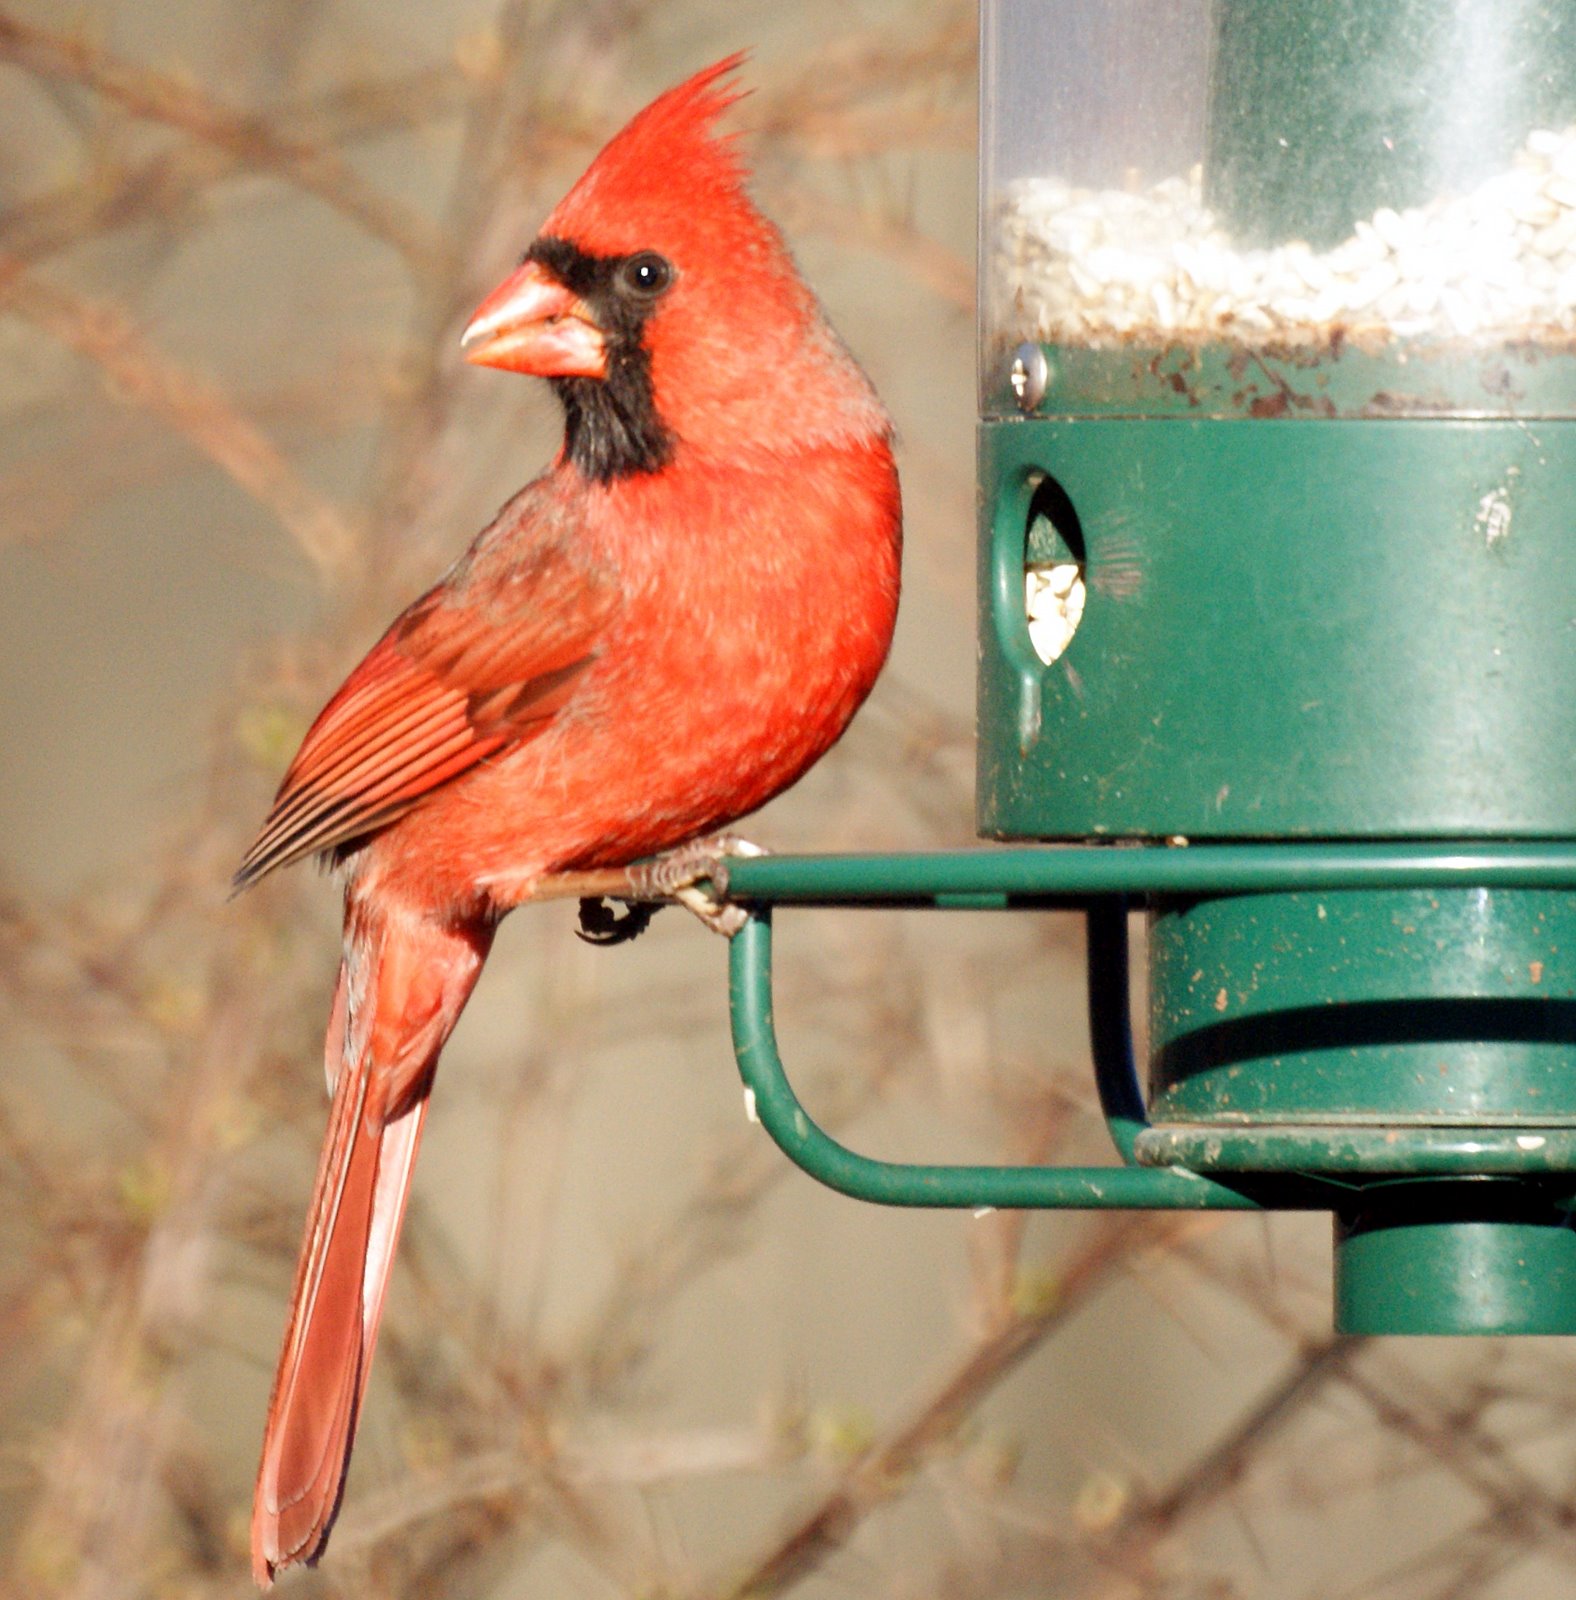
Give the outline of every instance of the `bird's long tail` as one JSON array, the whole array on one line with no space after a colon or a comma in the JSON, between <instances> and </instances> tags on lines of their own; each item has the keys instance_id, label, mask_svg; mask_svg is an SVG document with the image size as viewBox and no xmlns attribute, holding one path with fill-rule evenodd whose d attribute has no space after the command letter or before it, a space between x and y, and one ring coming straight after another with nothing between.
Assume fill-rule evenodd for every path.
<instances>
[{"instance_id":1,"label":"bird's long tail","mask_svg":"<svg viewBox=\"0 0 1576 1600\"><path fill-rule=\"evenodd\" d=\"M439 1051L463 1008L491 943L491 925L446 926L399 910L381 910L347 899L345 951L324 1050L332 1105L307 1221L279 1364L269 1406L252 1518L253 1571L258 1584L268 1587L278 1568L320 1556L337 1512Z\"/></svg>"}]
</instances>

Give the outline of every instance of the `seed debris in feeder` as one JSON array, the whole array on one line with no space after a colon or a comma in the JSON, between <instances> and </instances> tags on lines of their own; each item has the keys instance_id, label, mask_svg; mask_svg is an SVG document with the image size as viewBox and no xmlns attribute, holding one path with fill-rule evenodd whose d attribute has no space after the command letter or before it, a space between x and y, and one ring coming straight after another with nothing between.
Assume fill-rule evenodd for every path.
<instances>
[{"instance_id":1,"label":"seed debris in feeder","mask_svg":"<svg viewBox=\"0 0 1576 1600\"><path fill-rule=\"evenodd\" d=\"M1355 222L1351 236L1324 252L1296 239L1272 248L1238 248L1205 202L1199 166L1138 191L1079 188L1055 176L1031 176L1007 186L996 209L996 324L1009 336L1072 345L1219 340L1250 346L1278 343L1326 346L1340 336L1379 345L1398 339L1487 343L1576 334L1576 128L1531 131L1507 167L1460 195L1444 195L1405 211L1386 206Z\"/></svg>"},{"instance_id":2,"label":"seed debris in feeder","mask_svg":"<svg viewBox=\"0 0 1576 1600\"><path fill-rule=\"evenodd\" d=\"M1030 565L1025 567L1025 600L1028 630L1032 646L1043 663L1050 665L1064 653L1081 620L1085 606L1086 590L1082 566L1074 561L1046 565Z\"/></svg>"}]
</instances>

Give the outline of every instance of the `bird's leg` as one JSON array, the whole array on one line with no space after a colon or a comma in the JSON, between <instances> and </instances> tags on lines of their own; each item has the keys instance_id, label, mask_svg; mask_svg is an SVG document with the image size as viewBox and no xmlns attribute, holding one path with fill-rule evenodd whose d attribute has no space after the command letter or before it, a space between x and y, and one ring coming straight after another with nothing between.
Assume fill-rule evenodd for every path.
<instances>
[{"instance_id":1,"label":"bird's leg","mask_svg":"<svg viewBox=\"0 0 1576 1600\"><path fill-rule=\"evenodd\" d=\"M581 932L593 944L621 943L641 932L664 900L686 906L714 931L730 938L744 926L747 913L704 884L714 884L720 862L729 857L752 857L767 854L764 848L729 832L701 837L651 859L625 867L533 875L527 892L514 896L513 904L525 899L578 898L581 902ZM608 901L625 901L630 908L628 917L617 918L605 907ZM495 874L489 886L500 890L507 880Z\"/></svg>"},{"instance_id":2,"label":"bird's leg","mask_svg":"<svg viewBox=\"0 0 1576 1600\"><path fill-rule=\"evenodd\" d=\"M748 917L744 909L725 900L715 887L719 862L729 857L755 857L767 853L763 848L734 834L721 833L700 838L627 869L630 882L639 897L658 896L669 898L693 912L710 930L730 938L743 927Z\"/></svg>"}]
</instances>

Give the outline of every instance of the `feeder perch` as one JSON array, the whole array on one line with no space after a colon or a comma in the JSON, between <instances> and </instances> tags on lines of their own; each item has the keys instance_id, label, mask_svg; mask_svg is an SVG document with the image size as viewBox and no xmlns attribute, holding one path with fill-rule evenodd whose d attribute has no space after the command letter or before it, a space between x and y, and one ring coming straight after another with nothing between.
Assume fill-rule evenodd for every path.
<instances>
[{"instance_id":1,"label":"feeder perch","mask_svg":"<svg viewBox=\"0 0 1576 1600\"><path fill-rule=\"evenodd\" d=\"M735 1049L762 1122L796 1161L834 1188L895 1205L1323 1209L1335 1217L1337 1327L1361 1333L1576 1333L1576 300L1576 22L1563 7L1391 0L1271 6L1259 0L986 0L983 6L978 831L1010 848L932 855L730 861L726 887L751 915L731 952ZM788 1085L771 1024L772 910L806 903L1086 912L1094 1075L1121 1165L1083 1169L905 1166L861 1158L816 1129ZM1128 909L1150 916L1147 1095L1128 1043Z\"/></svg>"}]
</instances>

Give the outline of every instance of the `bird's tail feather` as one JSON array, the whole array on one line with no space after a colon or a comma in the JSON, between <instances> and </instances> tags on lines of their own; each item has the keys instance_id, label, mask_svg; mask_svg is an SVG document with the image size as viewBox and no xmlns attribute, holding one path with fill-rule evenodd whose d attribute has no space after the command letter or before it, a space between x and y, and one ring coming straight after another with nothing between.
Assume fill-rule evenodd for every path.
<instances>
[{"instance_id":1,"label":"bird's tail feather","mask_svg":"<svg viewBox=\"0 0 1576 1600\"><path fill-rule=\"evenodd\" d=\"M321 1555L338 1508L439 1051L468 997L490 942L490 929L452 927L381 915L353 903L347 908L346 949L329 1026L325 1058L333 1098L270 1404L253 1507L252 1540L254 1578L267 1588L278 1568Z\"/></svg>"}]
</instances>

